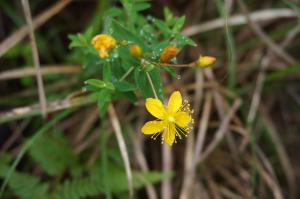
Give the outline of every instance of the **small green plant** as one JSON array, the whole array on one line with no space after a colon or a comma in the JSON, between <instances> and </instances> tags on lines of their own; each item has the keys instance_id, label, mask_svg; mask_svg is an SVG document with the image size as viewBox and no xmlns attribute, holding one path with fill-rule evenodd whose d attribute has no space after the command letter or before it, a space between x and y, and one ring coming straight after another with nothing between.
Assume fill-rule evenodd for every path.
<instances>
[{"instance_id":1,"label":"small green plant","mask_svg":"<svg viewBox=\"0 0 300 199\"><path fill-rule=\"evenodd\" d=\"M161 102L165 99L164 94L164 87L162 83L160 74L161 70L167 71L171 75L176 78L180 78L173 68L178 67L203 68L211 65L215 62L215 58L210 56L199 56L199 59L191 63L185 64L177 64L176 55L187 45L195 46L196 45L190 38L183 36L180 32L186 17L176 17L172 15L169 9L164 8L164 20L157 19L151 16L144 17L139 12L149 7L149 3L142 1L129 1L123 0L122 2L124 9L112 8L105 13L105 26L102 34L94 34L91 27L85 34L70 35L71 42L70 47L79 49L81 53L83 67L88 70L88 68L100 68L99 74L93 74L90 78L85 81L84 91L90 91L93 97L97 99L98 105L102 116L105 115L108 105L115 100L125 99L129 100L133 103L137 102L137 97L140 94L147 99L146 107L151 114L160 120L156 124L148 123L142 132L146 134L152 134L156 138L161 131L163 135L162 139L168 144L171 145L176 141L176 137L181 138L186 135L191 127L190 123L192 122L191 111L187 111L186 106L182 102L181 94L178 91L169 102L175 104L171 112L169 107L165 109ZM160 109L162 112L160 118L153 112L158 112L154 109ZM155 103L149 104L152 98Z\"/></svg>"}]
</instances>

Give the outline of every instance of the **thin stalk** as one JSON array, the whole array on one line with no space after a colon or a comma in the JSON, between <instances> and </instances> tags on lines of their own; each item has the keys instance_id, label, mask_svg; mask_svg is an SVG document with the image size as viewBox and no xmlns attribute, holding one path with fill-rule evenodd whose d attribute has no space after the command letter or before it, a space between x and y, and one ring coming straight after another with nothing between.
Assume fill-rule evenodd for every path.
<instances>
[{"instance_id":1,"label":"thin stalk","mask_svg":"<svg viewBox=\"0 0 300 199\"><path fill-rule=\"evenodd\" d=\"M133 71L134 67L132 67L134 66L130 67L126 73L121 77L119 81L122 81Z\"/></svg>"},{"instance_id":2,"label":"thin stalk","mask_svg":"<svg viewBox=\"0 0 300 199\"><path fill-rule=\"evenodd\" d=\"M107 183L104 183L104 190L105 198L107 199L111 199L112 197L111 191L109 186L108 185L110 184L109 181L110 180L107 174L108 174L108 161L107 148L106 135L104 131L104 123L101 116L100 110L99 109L100 127L100 134L99 139L101 150L101 163L102 167L101 170L103 177L103 181Z\"/></svg>"},{"instance_id":3,"label":"thin stalk","mask_svg":"<svg viewBox=\"0 0 300 199\"><path fill-rule=\"evenodd\" d=\"M150 76L148 72L146 72L147 78L149 82L154 95L156 99L159 99L155 89L154 85Z\"/></svg>"},{"instance_id":4,"label":"thin stalk","mask_svg":"<svg viewBox=\"0 0 300 199\"><path fill-rule=\"evenodd\" d=\"M183 67L191 67L195 65L195 63L193 62L189 64L177 64L163 63L159 63L155 65L162 66L169 66L182 68Z\"/></svg>"}]
</instances>

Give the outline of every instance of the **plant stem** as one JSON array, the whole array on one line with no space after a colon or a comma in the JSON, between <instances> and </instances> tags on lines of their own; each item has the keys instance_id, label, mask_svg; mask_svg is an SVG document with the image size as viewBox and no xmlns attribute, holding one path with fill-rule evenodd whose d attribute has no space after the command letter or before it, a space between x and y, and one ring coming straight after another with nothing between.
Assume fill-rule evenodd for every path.
<instances>
[{"instance_id":1,"label":"plant stem","mask_svg":"<svg viewBox=\"0 0 300 199\"><path fill-rule=\"evenodd\" d=\"M134 66L130 67L126 73L121 77L119 81L122 81L133 71L134 67L132 67Z\"/></svg>"},{"instance_id":2,"label":"plant stem","mask_svg":"<svg viewBox=\"0 0 300 199\"><path fill-rule=\"evenodd\" d=\"M99 110L99 115L100 123L99 128L100 126L100 132L99 141L101 149L101 166L102 166L101 170L103 177L104 182L107 182L105 183L104 184L104 190L105 198L107 199L111 199L112 197L111 190L109 186L108 187L109 182L108 169L108 161L107 146L107 142L105 132L104 124L103 119L101 116L100 109Z\"/></svg>"},{"instance_id":3,"label":"plant stem","mask_svg":"<svg viewBox=\"0 0 300 199\"><path fill-rule=\"evenodd\" d=\"M189 64L176 64L162 63L157 63L157 65L162 66L166 66L179 67L179 68L184 67L189 67L193 66L194 62L193 62Z\"/></svg>"},{"instance_id":4,"label":"plant stem","mask_svg":"<svg viewBox=\"0 0 300 199\"><path fill-rule=\"evenodd\" d=\"M154 85L150 76L148 72L146 72L147 77L149 82L154 95L156 99L159 99L157 93L156 93Z\"/></svg>"}]
</instances>

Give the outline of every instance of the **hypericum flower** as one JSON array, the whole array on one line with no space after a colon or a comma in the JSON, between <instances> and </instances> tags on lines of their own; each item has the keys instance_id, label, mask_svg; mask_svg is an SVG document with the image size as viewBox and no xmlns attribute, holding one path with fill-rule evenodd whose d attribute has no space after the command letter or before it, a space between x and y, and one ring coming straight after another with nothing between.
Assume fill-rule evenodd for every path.
<instances>
[{"instance_id":1,"label":"hypericum flower","mask_svg":"<svg viewBox=\"0 0 300 199\"><path fill-rule=\"evenodd\" d=\"M142 51L139 45L135 44L133 44L129 46L129 50L131 55L138 58L141 57Z\"/></svg>"},{"instance_id":2,"label":"hypericum flower","mask_svg":"<svg viewBox=\"0 0 300 199\"><path fill-rule=\"evenodd\" d=\"M171 59L177 55L178 51L177 47L174 45L170 45L165 48L163 50L160 56L160 61L163 62L170 62Z\"/></svg>"},{"instance_id":3,"label":"hypericum flower","mask_svg":"<svg viewBox=\"0 0 300 199\"><path fill-rule=\"evenodd\" d=\"M171 146L175 142L176 144L176 136L180 139L188 134L192 127L193 120L191 116L192 112L193 112L190 108L190 106L187 100L182 101L181 95L179 91L174 91L171 96L169 100L167 106L165 107L160 100L152 98L147 98L145 103L148 112L158 119L156 120L147 122L142 128L141 130L144 134L148 135L152 135L151 138L155 140L162 132L162 143L164 142Z\"/></svg>"},{"instance_id":4,"label":"hypericum flower","mask_svg":"<svg viewBox=\"0 0 300 199\"><path fill-rule=\"evenodd\" d=\"M202 56L200 55L197 61L197 66L203 68L205 68L215 63L216 62L216 58L211 56Z\"/></svg>"},{"instance_id":5,"label":"hypericum flower","mask_svg":"<svg viewBox=\"0 0 300 199\"><path fill-rule=\"evenodd\" d=\"M99 53L99 55L101 58L105 58L109 56L108 54L108 50L115 47L116 43L117 43L115 39L111 36L106 34L100 34L93 37L93 38L91 42L92 44Z\"/></svg>"}]
</instances>

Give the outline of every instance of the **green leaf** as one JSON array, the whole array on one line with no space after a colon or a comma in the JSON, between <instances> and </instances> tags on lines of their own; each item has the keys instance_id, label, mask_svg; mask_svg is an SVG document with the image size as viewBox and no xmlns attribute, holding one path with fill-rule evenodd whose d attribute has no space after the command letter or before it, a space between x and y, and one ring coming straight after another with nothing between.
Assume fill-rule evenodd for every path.
<instances>
[{"instance_id":1,"label":"green leaf","mask_svg":"<svg viewBox=\"0 0 300 199\"><path fill-rule=\"evenodd\" d=\"M110 81L112 80L112 76L111 65L110 63L105 63L103 67L102 66L103 70L103 80L106 81Z\"/></svg>"},{"instance_id":2,"label":"green leaf","mask_svg":"<svg viewBox=\"0 0 300 199\"><path fill-rule=\"evenodd\" d=\"M168 7L164 7L164 17L167 24L169 25L171 20L172 20L173 16L173 15L169 8Z\"/></svg>"},{"instance_id":3,"label":"green leaf","mask_svg":"<svg viewBox=\"0 0 300 199\"><path fill-rule=\"evenodd\" d=\"M136 88L136 86L124 80L120 82L117 82L114 84L117 90L124 92L130 91L134 91Z\"/></svg>"},{"instance_id":4,"label":"green leaf","mask_svg":"<svg viewBox=\"0 0 300 199\"><path fill-rule=\"evenodd\" d=\"M180 75L178 75L173 67L163 67L161 68L169 73L169 74L178 79L180 78Z\"/></svg>"},{"instance_id":5,"label":"green leaf","mask_svg":"<svg viewBox=\"0 0 300 199\"><path fill-rule=\"evenodd\" d=\"M181 29L183 26L185 22L185 16L181 16L183 17L179 17L176 21L174 26L172 30L174 31L172 32L178 33Z\"/></svg>"},{"instance_id":6,"label":"green leaf","mask_svg":"<svg viewBox=\"0 0 300 199\"><path fill-rule=\"evenodd\" d=\"M7 172L9 167L8 166L11 160L12 160L12 156L8 153L4 153L0 154L0 176L5 176L6 172Z\"/></svg>"},{"instance_id":7,"label":"green leaf","mask_svg":"<svg viewBox=\"0 0 300 199\"><path fill-rule=\"evenodd\" d=\"M148 78L146 74L147 73L136 68L135 73L135 78L136 84L138 87L141 93L144 98L149 98L149 97L153 98L154 96L153 89L152 91L151 85ZM162 100L164 99L163 91L161 81L159 68L154 68L152 71L148 72L152 82L155 90L159 98Z\"/></svg>"},{"instance_id":8,"label":"green leaf","mask_svg":"<svg viewBox=\"0 0 300 199\"><path fill-rule=\"evenodd\" d=\"M90 176L82 178L72 179L67 180L61 185L60 185L56 195L56 199L81 199L90 197L94 197L100 193L105 193L103 188L105 185L110 187L112 192L114 195L128 191L127 179L124 169L115 166L111 164L108 168L109 168L109 172L107 174L109 178L109 182L104 182L101 173L101 168L98 167L93 169ZM172 176L172 173L163 173L154 171L152 172L133 172L133 187L136 189L142 188L147 184L155 183Z\"/></svg>"},{"instance_id":9,"label":"green leaf","mask_svg":"<svg viewBox=\"0 0 300 199\"><path fill-rule=\"evenodd\" d=\"M175 41L177 44L177 46L182 47L186 45L194 46L198 46L197 45L193 40L188 37L178 34L177 36L176 34Z\"/></svg>"},{"instance_id":10,"label":"green leaf","mask_svg":"<svg viewBox=\"0 0 300 199\"><path fill-rule=\"evenodd\" d=\"M162 33L166 36L167 36L172 34L172 32L168 26L164 21L157 19L152 18L154 19L152 20L155 26L159 28Z\"/></svg>"},{"instance_id":11,"label":"green leaf","mask_svg":"<svg viewBox=\"0 0 300 199\"><path fill-rule=\"evenodd\" d=\"M71 167L71 166L76 164L76 157L71 148L66 138L61 134L50 134L52 135L45 134L38 138L33 146L31 147L29 152L34 161L37 162L40 167L48 174L52 176L58 175L63 173L66 169Z\"/></svg>"},{"instance_id":12,"label":"green leaf","mask_svg":"<svg viewBox=\"0 0 300 199\"><path fill-rule=\"evenodd\" d=\"M130 42L135 43L140 45L142 49L146 50L150 50L148 46L144 44L143 40L138 37L137 34L134 33L129 30L122 25L118 22L116 20L112 20L111 23L111 27L113 31L113 33L112 33L115 38L121 41L124 40L126 40Z\"/></svg>"},{"instance_id":13,"label":"green leaf","mask_svg":"<svg viewBox=\"0 0 300 199\"><path fill-rule=\"evenodd\" d=\"M110 17L114 17L119 16L122 14L122 10L118 8L114 7L111 8L104 12L104 16Z\"/></svg>"},{"instance_id":14,"label":"green leaf","mask_svg":"<svg viewBox=\"0 0 300 199\"><path fill-rule=\"evenodd\" d=\"M89 79L85 81L85 84L89 85L93 87L99 88L102 89L100 88L104 88L106 87L106 83L104 81L96 79Z\"/></svg>"},{"instance_id":15,"label":"green leaf","mask_svg":"<svg viewBox=\"0 0 300 199\"><path fill-rule=\"evenodd\" d=\"M151 4L147 3L138 3L133 7L133 11L135 12L139 12L147 9L151 7Z\"/></svg>"},{"instance_id":16,"label":"green leaf","mask_svg":"<svg viewBox=\"0 0 300 199\"><path fill-rule=\"evenodd\" d=\"M13 172L8 182L8 187L12 190L14 195L18 196L18 198L23 199L34 199L49 198L48 192L49 186L47 183L42 183L38 177L18 172ZM3 178L5 175L4 176L1 174Z\"/></svg>"},{"instance_id":17,"label":"green leaf","mask_svg":"<svg viewBox=\"0 0 300 199\"><path fill-rule=\"evenodd\" d=\"M148 63L150 64L146 64L143 69L143 71L148 72L152 71L156 66L152 64Z\"/></svg>"},{"instance_id":18,"label":"green leaf","mask_svg":"<svg viewBox=\"0 0 300 199\"><path fill-rule=\"evenodd\" d=\"M98 95L98 99L97 103L100 111L101 116L103 117L105 114L107 110L108 106L109 102L110 104L111 98L111 92L109 90L105 89L104 89L100 91Z\"/></svg>"}]
</instances>

